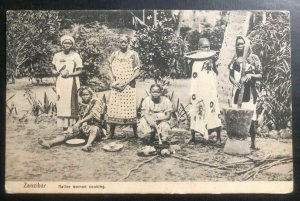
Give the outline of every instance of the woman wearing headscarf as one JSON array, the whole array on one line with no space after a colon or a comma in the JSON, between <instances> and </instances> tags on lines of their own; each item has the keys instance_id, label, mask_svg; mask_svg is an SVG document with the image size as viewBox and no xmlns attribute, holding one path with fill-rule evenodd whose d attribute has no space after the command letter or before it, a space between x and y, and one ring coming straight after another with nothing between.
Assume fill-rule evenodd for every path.
<instances>
[{"instance_id":1,"label":"woman wearing headscarf","mask_svg":"<svg viewBox=\"0 0 300 201\"><path fill-rule=\"evenodd\" d=\"M79 76L82 72L83 67L81 58L79 54L73 50L74 44L75 46L75 41L73 37L66 35L61 38L61 43L63 51L59 52L54 55L52 63L54 66L53 72L57 77L56 83L57 101L57 123L58 127L63 127L64 130L66 130L76 123L78 116L78 100L77 89L80 87Z\"/></svg>"},{"instance_id":2,"label":"woman wearing headscarf","mask_svg":"<svg viewBox=\"0 0 300 201\"><path fill-rule=\"evenodd\" d=\"M116 125L132 125L133 129L134 136L137 137L137 117L135 80L139 74L140 62L138 54L134 51L129 49L129 44L130 40L127 35L120 35L120 50L113 53L109 59L111 70L113 83L111 85L111 92L108 105L107 112L107 123L110 124L110 138L113 138Z\"/></svg>"},{"instance_id":3,"label":"woman wearing headscarf","mask_svg":"<svg viewBox=\"0 0 300 201\"><path fill-rule=\"evenodd\" d=\"M38 142L41 146L45 148L49 148L62 142L79 137L79 138L83 138L88 139L86 143L81 149L87 152L91 151L92 143L96 140L100 140L104 135L102 128L100 116L103 114L105 106L103 102L93 97L93 91L88 87L82 87L77 91L82 100L79 105L79 109L80 119L72 126L73 132L71 133L66 133L63 135L58 136L50 140L47 140L42 137L38 138Z\"/></svg>"},{"instance_id":4,"label":"woman wearing headscarf","mask_svg":"<svg viewBox=\"0 0 300 201\"><path fill-rule=\"evenodd\" d=\"M229 65L230 74L229 79L233 86L231 104L233 107L237 107L241 86L241 81L244 85L244 94L242 98L242 108L254 110L254 113L252 119L250 130L249 132L251 137L251 149L257 149L255 143L255 139L257 131L256 130L257 115L256 112L256 105L258 94L256 87L256 81L262 78L262 68L260 60L258 56L252 53L250 45L250 41L245 37L239 35L236 39L236 53L233 58ZM245 76L241 78L244 51L248 50L247 51L245 56L246 60Z\"/></svg>"}]
</instances>

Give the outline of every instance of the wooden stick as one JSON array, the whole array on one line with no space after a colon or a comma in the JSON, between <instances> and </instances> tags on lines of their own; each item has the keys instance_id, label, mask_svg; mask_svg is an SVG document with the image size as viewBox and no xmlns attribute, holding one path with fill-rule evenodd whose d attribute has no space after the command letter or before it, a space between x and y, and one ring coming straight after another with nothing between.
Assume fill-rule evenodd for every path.
<instances>
[{"instance_id":1,"label":"wooden stick","mask_svg":"<svg viewBox=\"0 0 300 201\"><path fill-rule=\"evenodd\" d=\"M123 180L127 179L130 175L131 173L132 172L136 170L144 164L149 162L155 159L155 158L159 157L159 155L155 155L157 156L154 156L151 158L140 163L134 168L130 170L129 171L125 177L124 176Z\"/></svg>"},{"instance_id":2,"label":"wooden stick","mask_svg":"<svg viewBox=\"0 0 300 201\"><path fill-rule=\"evenodd\" d=\"M257 166L257 165L250 169L246 171L239 171L239 173L241 173L246 172L244 176L246 180L250 179L251 177L255 177L258 173L265 170L277 165L292 162L292 159L290 158L283 158L276 161L274 161L270 163L267 162L268 160L263 161L266 162Z\"/></svg>"},{"instance_id":3,"label":"wooden stick","mask_svg":"<svg viewBox=\"0 0 300 201\"><path fill-rule=\"evenodd\" d=\"M14 94L6 100L6 103L16 95L17 94Z\"/></svg>"},{"instance_id":4,"label":"wooden stick","mask_svg":"<svg viewBox=\"0 0 300 201\"><path fill-rule=\"evenodd\" d=\"M184 104L180 104L183 110L185 115L186 115L187 119L189 118L184 106L182 105Z\"/></svg>"},{"instance_id":5,"label":"wooden stick","mask_svg":"<svg viewBox=\"0 0 300 201\"><path fill-rule=\"evenodd\" d=\"M247 172L256 167L254 166L251 167L245 170L236 171L237 174L239 174Z\"/></svg>"},{"instance_id":6,"label":"wooden stick","mask_svg":"<svg viewBox=\"0 0 300 201\"><path fill-rule=\"evenodd\" d=\"M218 167L217 165L214 165L198 161L193 160L191 159L178 156L174 155L172 155L170 156L178 159L187 161L198 164L207 166L215 168L219 168Z\"/></svg>"},{"instance_id":7,"label":"wooden stick","mask_svg":"<svg viewBox=\"0 0 300 201\"><path fill-rule=\"evenodd\" d=\"M245 161L241 161L228 163L223 164L221 167L224 166L229 166L233 165L240 164L247 162L252 162L248 160L243 160Z\"/></svg>"},{"instance_id":8,"label":"wooden stick","mask_svg":"<svg viewBox=\"0 0 300 201\"><path fill-rule=\"evenodd\" d=\"M237 104L238 104L238 108L241 108L242 106L243 99L244 93L244 85L243 78L245 77L246 67L246 61L248 54L248 52L250 48L248 44L245 44L244 48L243 57L242 67L240 68L241 70L241 76L240 81L241 87L239 93Z\"/></svg>"}]
</instances>

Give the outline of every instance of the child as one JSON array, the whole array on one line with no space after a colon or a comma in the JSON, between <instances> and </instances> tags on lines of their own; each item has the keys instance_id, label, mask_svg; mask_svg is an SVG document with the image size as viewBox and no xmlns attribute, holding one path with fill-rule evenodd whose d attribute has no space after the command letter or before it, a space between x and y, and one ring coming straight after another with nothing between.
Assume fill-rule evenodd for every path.
<instances>
[{"instance_id":1,"label":"child","mask_svg":"<svg viewBox=\"0 0 300 201\"><path fill-rule=\"evenodd\" d=\"M142 104L142 115L143 115L140 121L139 128L143 135L139 137L144 137L149 134L150 134L150 143L154 142L156 133L157 134L161 136L160 137L162 141L166 141L168 136L168 132L170 131L170 125L168 121L170 120L172 110L173 110L171 101L166 97L162 96L161 97L162 90L161 86L157 84L153 84L150 88L150 93L151 95L146 98L145 99Z\"/></svg>"}]
</instances>

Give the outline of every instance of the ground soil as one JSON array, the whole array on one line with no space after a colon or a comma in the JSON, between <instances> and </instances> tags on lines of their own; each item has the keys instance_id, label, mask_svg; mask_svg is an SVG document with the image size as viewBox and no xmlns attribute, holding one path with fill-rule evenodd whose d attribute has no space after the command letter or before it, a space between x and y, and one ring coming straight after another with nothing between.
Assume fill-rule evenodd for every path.
<instances>
[{"instance_id":1,"label":"ground soil","mask_svg":"<svg viewBox=\"0 0 300 201\"><path fill-rule=\"evenodd\" d=\"M150 158L138 156L137 152L145 145L143 141L139 139L132 138L132 133L130 128L117 129L117 138L115 141L124 145L123 149L118 152L105 152L102 147L113 140L106 140L95 143L92 152L88 153L81 151L79 147L73 147L63 144L47 149L42 148L37 142L37 137L43 137L49 139L61 134L61 131L56 128L56 116L41 116L37 118L29 115L26 121L20 121L17 119L30 110L30 105L23 95L26 89L31 89L41 101L45 91L49 97L50 101L55 101L55 93L52 89L51 81L43 86L39 86L30 83L23 79L14 84L7 84L7 98L13 94L17 94L8 102L9 106L12 102L16 105L18 112L18 118L14 118L11 114L6 116L6 168L5 179L11 181L21 181L25 180L40 181L244 181L243 175L235 173L235 169L227 170L218 169L181 160L171 157L159 157L150 162L145 164L135 171L131 173L127 179L124 179L130 169L134 168L137 164ZM197 144L187 144L185 143L189 136L189 132L183 129L174 128L172 132L171 143L180 147L175 154L182 157L187 157L191 159L215 165L245 160L245 156L234 156L228 155L223 152L223 148L227 137L225 129L222 132L222 146L218 147L213 144L216 136L213 133L208 143L203 141L200 136L197 136ZM261 149L251 153L250 157L257 158L263 158L272 155L281 155L292 156L292 143L291 139L283 139L257 138L257 146ZM260 173L249 180L264 181L289 181L293 179L293 166L291 162L287 164L278 166ZM180 97L180 100L184 105L188 103L188 97L180 93L185 93L188 89L188 80L178 80L171 82L170 91L176 89L174 100ZM146 95L145 89L149 89L150 81L145 81L137 83L137 91L139 100ZM110 92L97 93L97 97L102 97L104 93L108 96Z\"/></svg>"}]
</instances>

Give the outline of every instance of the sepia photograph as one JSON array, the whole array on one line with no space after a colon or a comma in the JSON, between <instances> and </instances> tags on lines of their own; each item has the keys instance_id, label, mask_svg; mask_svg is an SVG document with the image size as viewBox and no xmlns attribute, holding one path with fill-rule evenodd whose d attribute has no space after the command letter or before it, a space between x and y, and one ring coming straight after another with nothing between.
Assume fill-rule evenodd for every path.
<instances>
[{"instance_id":1,"label":"sepia photograph","mask_svg":"<svg viewBox=\"0 0 300 201\"><path fill-rule=\"evenodd\" d=\"M72 193L127 194L170 193L174 194L227 193L268 193L281 194L293 192L292 101L290 12L281 10L8 10L6 14L6 124L5 155L5 188L7 193Z\"/></svg>"}]
</instances>

